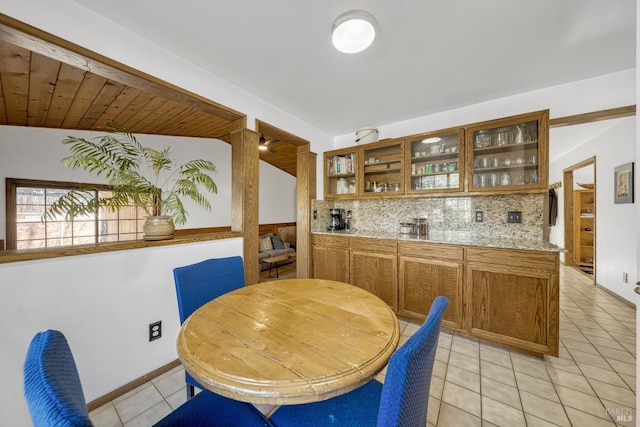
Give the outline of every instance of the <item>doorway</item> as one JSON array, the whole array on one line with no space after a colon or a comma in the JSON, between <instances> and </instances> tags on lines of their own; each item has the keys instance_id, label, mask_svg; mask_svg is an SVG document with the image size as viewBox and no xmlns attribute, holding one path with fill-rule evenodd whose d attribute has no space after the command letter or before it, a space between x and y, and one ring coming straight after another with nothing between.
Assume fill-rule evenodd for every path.
<instances>
[{"instance_id":1,"label":"doorway","mask_svg":"<svg viewBox=\"0 0 640 427\"><path fill-rule=\"evenodd\" d=\"M565 264L573 267L577 270L591 278L594 284L596 283L596 238L597 234L596 221L596 192L597 188L595 171L596 157L592 157L563 170L565 250Z\"/></svg>"}]
</instances>

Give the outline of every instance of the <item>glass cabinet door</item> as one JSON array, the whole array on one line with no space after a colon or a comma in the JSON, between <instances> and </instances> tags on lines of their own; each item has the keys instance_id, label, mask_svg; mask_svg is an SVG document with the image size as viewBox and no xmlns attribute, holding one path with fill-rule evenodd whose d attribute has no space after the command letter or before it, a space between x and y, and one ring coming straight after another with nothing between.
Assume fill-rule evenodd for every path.
<instances>
[{"instance_id":1,"label":"glass cabinet door","mask_svg":"<svg viewBox=\"0 0 640 427\"><path fill-rule=\"evenodd\" d=\"M325 152L325 172L324 193L326 199L332 199L354 197L357 191L356 177L357 165L356 161L357 157L355 148Z\"/></svg>"},{"instance_id":2,"label":"glass cabinet door","mask_svg":"<svg viewBox=\"0 0 640 427\"><path fill-rule=\"evenodd\" d=\"M404 194L403 173L403 147L402 140L391 140L381 142L373 143L361 146L362 166L362 177L360 194L364 196L378 196L382 197L386 196Z\"/></svg>"},{"instance_id":3,"label":"glass cabinet door","mask_svg":"<svg viewBox=\"0 0 640 427\"><path fill-rule=\"evenodd\" d=\"M548 122L548 112L543 112L496 121L493 127L473 127L468 130L467 142L469 147L470 155L469 167L472 171L469 181L469 189L473 191L493 191L523 189L538 189L547 185L548 177L547 162L548 150L547 139L548 126L542 127L543 120Z\"/></svg>"},{"instance_id":4,"label":"glass cabinet door","mask_svg":"<svg viewBox=\"0 0 640 427\"><path fill-rule=\"evenodd\" d=\"M440 192L459 191L464 189L463 152L463 128L451 131L439 133L430 133L407 138L407 159L406 181L410 186L406 193Z\"/></svg>"}]
</instances>

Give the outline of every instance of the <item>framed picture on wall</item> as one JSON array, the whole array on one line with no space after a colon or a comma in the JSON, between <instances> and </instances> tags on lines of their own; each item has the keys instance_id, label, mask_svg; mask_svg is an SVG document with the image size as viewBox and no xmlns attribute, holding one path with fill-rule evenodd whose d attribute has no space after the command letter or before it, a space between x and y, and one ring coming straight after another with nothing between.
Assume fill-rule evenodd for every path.
<instances>
[{"instance_id":1,"label":"framed picture on wall","mask_svg":"<svg viewBox=\"0 0 640 427\"><path fill-rule=\"evenodd\" d=\"M634 203L634 190L633 186L634 182L634 163L632 162L614 168L614 201L616 204L627 203Z\"/></svg>"}]
</instances>

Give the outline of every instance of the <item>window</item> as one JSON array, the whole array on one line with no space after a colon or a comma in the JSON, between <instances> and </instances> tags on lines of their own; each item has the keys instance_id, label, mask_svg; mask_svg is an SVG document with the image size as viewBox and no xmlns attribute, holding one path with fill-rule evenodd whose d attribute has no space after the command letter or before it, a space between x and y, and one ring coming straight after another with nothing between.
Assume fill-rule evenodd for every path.
<instances>
[{"instance_id":1,"label":"window","mask_svg":"<svg viewBox=\"0 0 640 427\"><path fill-rule=\"evenodd\" d=\"M108 209L102 209L97 214L79 217L67 221L63 216L52 220L43 216L49 206L68 191L78 188L80 184L46 181L6 179L7 196L7 249L34 249L142 239L145 211L132 205L113 212ZM96 188L95 195L109 195L109 186L91 185Z\"/></svg>"}]
</instances>

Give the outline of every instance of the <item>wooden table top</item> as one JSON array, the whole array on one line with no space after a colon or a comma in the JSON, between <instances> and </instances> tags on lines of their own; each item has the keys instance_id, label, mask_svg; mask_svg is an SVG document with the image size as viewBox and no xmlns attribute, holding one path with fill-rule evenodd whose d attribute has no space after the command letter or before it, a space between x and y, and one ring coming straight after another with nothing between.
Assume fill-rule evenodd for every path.
<instances>
[{"instance_id":1,"label":"wooden table top","mask_svg":"<svg viewBox=\"0 0 640 427\"><path fill-rule=\"evenodd\" d=\"M177 340L178 355L187 371L204 386L220 395L247 402L280 405L319 401L348 392L366 383L384 368L398 344L400 333L398 320L389 306L376 296L358 287L339 282L316 279L290 279L251 285L226 294L206 304L194 312L183 324Z\"/></svg>"}]
</instances>

